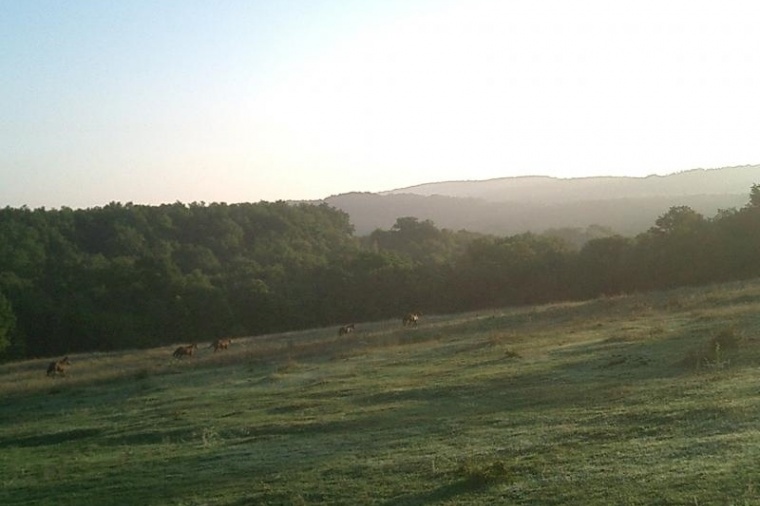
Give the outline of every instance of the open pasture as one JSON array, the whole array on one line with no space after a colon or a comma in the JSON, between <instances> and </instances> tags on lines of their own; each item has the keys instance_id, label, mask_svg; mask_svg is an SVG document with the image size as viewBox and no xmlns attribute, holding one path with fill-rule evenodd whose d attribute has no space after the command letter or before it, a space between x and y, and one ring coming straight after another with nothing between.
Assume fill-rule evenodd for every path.
<instances>
[{"instance_id":1,"label":"open pasture","mask_svg":"<svg viewBox=\"0 0 760 506\"><path fill-rule=\"evenodd\" d=\"M203 342L191 357L173 358L176 345L147 350L71 355L66 377L47 377L49 358L0 365L0 505L310 505L453 505L530 504L579 505L760 504L760 298L760 282L755 281L570 303L421 317L418 327L403 327L400 320L356 324L356 331L338 336L338 327L235 339L228 349L215 353Z\"/></svg>"}]
</instances>

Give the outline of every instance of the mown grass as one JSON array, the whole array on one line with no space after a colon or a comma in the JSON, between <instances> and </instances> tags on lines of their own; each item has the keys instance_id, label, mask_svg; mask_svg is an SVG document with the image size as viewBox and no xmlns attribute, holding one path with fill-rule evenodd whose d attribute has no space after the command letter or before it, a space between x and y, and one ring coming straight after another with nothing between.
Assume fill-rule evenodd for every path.
<instances>
[{"instance_id":1,"label":"mown grass","mask_svg":"<svg viewBox=\"0 0 760 506\"><path fill-rule=\"evenodd\" d=\"M757 463L760 459L760 281L572 303L425 317L418 328L402 328L400 320L359 324L356 333L338 337L336 328L239 339L224 353L202 348L192 359L173 360L171 347L142 351L71 356L72 365L66 378L46 378L47 359L0 365L0 504L237 505L269 504L392 505L548 504L552 505L759 504Z\"/></svg>"}]
</instances>

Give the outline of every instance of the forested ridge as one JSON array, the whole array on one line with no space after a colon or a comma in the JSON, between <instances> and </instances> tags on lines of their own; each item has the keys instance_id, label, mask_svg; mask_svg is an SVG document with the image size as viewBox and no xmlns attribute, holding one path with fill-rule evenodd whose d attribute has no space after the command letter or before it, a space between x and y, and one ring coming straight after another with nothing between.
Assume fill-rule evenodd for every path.
<instances>
[{"instance_id":1,"label":"forested ridge","mask_svg":"<svg viewBox=\"0 0 760 506\"><path fill-rule=\"evenodd\" d=\"M749 278L760 275L760 185L752 185L748 205L706 217L684 205L665 210L648 231L633 237L613 236L591 239L579 248L554 235L528 233L503 237L437 228L433 222L400 217L392 228L356 238L347 214L326 205L275 203L226 204L182 203L153 206L113 203L103 207L80 210L11 208L0 209L0 358L9 359L88 351L148 347L177 342L203 341L223 336L240 336L397 317L410 310L432 313L595 297L601 295Z\"/></svg>"},{"instance_id":2,"label":"forested ridge","mask_svg":"<svg viewBox=\"0 0 760 506\"><path fill-rule=\"evenodd\" d=\"M378 228L390 228L398 216L415 216L422 220L430 219L440 227L456 230L462 229L494 235L512 235L528 232L540 233L551 228L581 228L593 224L610 228L623 235L636 235L646 231L663 212L671 207L686 205L706 216L712 216L722 209L741 207L746 203L748 190L757 180L760 164L716 169L696 169L664 176L559 178L546 176L522 176L470 181L447 181L430 183L378 193L356 192L334 195L325 199L325 203L349 213L358 235L366 235Z\"/></svg>"}]
</instances>

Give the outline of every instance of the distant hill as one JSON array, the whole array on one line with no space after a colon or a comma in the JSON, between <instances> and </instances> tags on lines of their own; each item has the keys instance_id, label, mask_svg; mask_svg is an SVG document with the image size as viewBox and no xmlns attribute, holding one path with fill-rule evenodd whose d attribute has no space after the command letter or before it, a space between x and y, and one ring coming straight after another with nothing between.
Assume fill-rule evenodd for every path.
<instances>
[{"instance_id":1,"label":"distant hill","mask_svg":"<svg viewBox=\"0 0 760 506\"><path fill-rule=\"evenodd\" d=\"M478 181L455 181L431 183L379 193L350 193L328 197L325 202L348 213L358 235L365 235L377 228L389 229L399 217L409 216L432 220L439 228L464 229L478 232L508 235L529 231L538 232L556 228L584 228L590 225L602 225L624 235L635 235L651 227L656 219L673 206L685 205L710 218L721 209L738 208L747 204L752 183L760 183L760 165L714 169L697 169L664 176L632 177L597 177L564 179L544 176L512 177Z\"/></svg>"},{"instance_id":2,"label":"distant hill","mask_svg":"<svg viewBox=\"0 0 760 506\"><path fill-rule=\"evenodd\" d=\"M664 176L653 175L645 177L610 177L558 178L543 176L509 177L478 181L459 181L431 183L384 192L383 195L411 194L427 196L437 195L478 198L495 202L526 202L551 205L571 201L586 201L620 199L728 194L748 194L750 186L760 180L760 165L715 169L697 169Z\"/></svg>"}]
</instances>

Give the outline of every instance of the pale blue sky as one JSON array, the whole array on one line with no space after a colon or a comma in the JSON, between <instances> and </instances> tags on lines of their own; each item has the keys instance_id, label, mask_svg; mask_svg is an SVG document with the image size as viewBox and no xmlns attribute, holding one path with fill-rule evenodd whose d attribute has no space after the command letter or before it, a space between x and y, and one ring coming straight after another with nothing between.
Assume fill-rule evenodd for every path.
<instances>
[{"instance_id":1,"label":"pale blue sky","mask_svg":"<svg viewBox=\"0 0 760 506\"><path fill-rule=\"evenodd\" d=\"M380 191L427 182L537 174L561 177L664 174L684 170L760 163L760 33L756 26L760 11L752 1L452 0L231 0L209 1L171 0L0 0L0 206L92 207L114 201L156 204L177 201L234 202L285 199L312 199L349 191Z\"/></svg>"}]
</instances>

